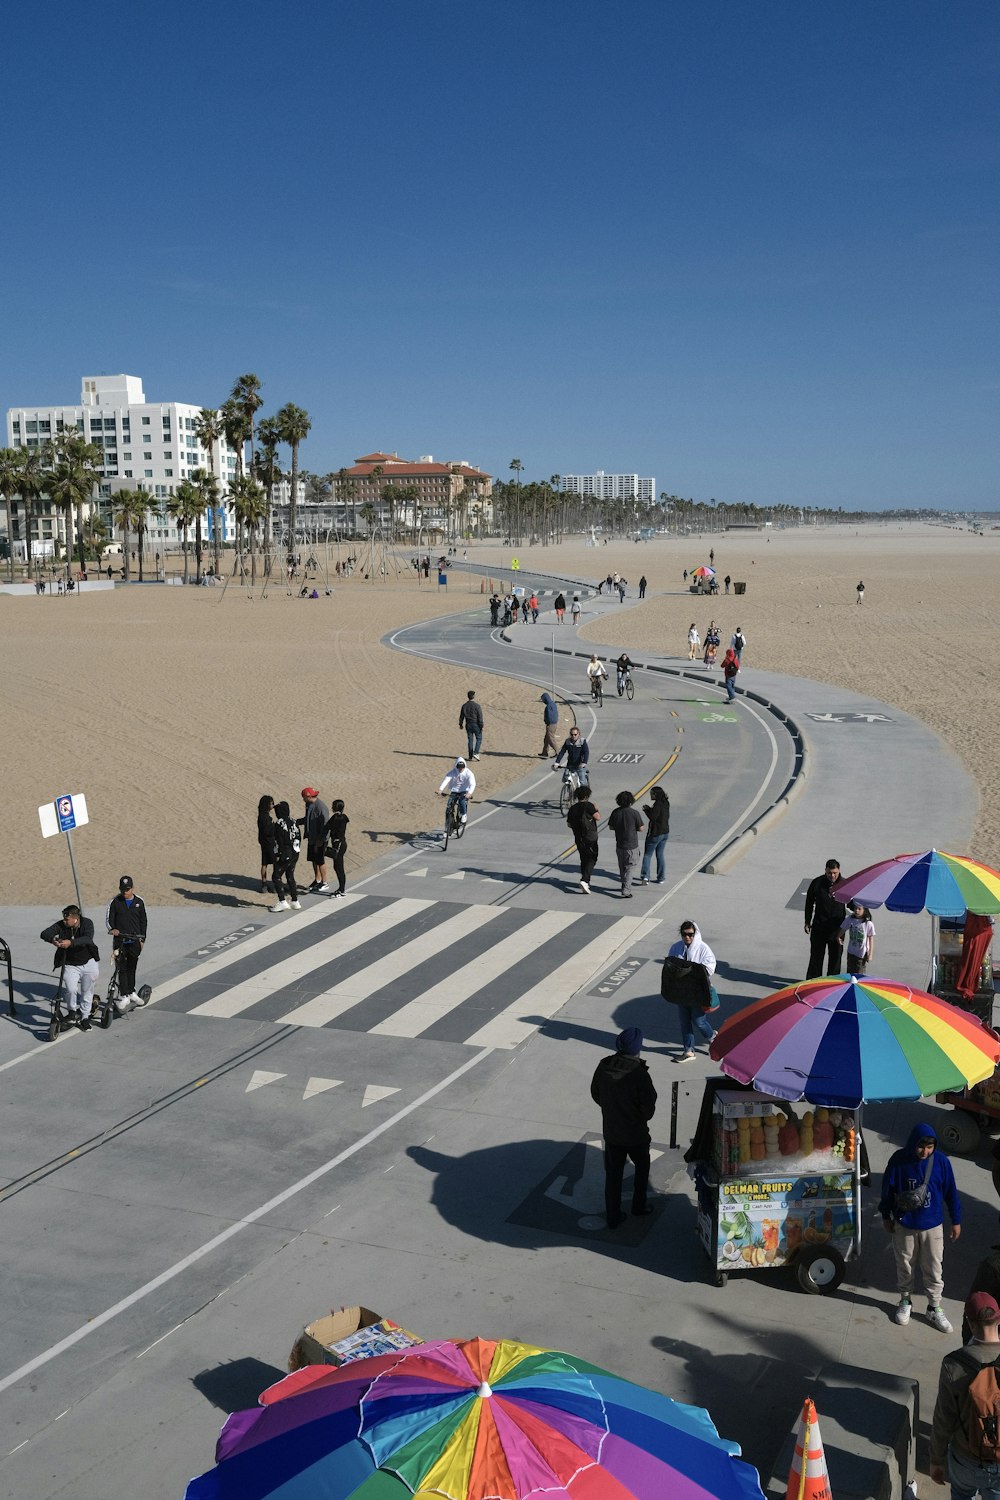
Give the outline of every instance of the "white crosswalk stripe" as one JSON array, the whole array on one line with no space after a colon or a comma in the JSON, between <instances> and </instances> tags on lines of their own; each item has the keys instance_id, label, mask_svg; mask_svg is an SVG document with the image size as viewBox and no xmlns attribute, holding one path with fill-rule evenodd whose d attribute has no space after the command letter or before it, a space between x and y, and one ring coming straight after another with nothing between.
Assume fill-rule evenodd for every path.
<instances>
[{"instance_id":1,"label":"white crosswalk stripe","mask_svg":"<svg viewBox=\"0 0 1000 1500\"><path fill-rule=\"evenodd\" d=\"M432 958L458 939L480 929L503 913L499 907L469 907L462 909L454 916L324 992L284 1015L281 1020L286 1024L310 1026L324 1026L408 971Z\"/></svg>"},{"instance_id":2,"label":"white crosswalk stripe","mask_svg":"<svg viewBox=\"0 0 1000 1500\"><path fill-rule=\"evenodd\" d=\"M456 1006L494 980L505 974L546 941L580 918L568 918L563 912L546 912L537 917L527 925L484 954L480 955L423 993L384 1021L370 1028L373 1034L406 1037L419 1036Z\"/></svg>"},{"instance_id":3,"label":"white crosswalk stripe","mask_svg":"<svg viewBox=\"0 0 1000 1500\"><path fill-rule=\"evenodd\" d=\"M404 922L433 903L424 899L402 898L386 910L380 910L307 948L195 1007L191 1013L204 1016L233 1017L298 978L370 941L388 928Z\"/></svg>"},{"instance_id":4,"label":"white crosswalk stripe","mask_svg":"<svg viewBox=\"0 0 1000 1500\"><path fill-rule=\"evenodd\" d=\"M453 904L408 896L387 901L357 896L350 920L343 920L351 899L329 908L322 938L313 927L290 954L291 923L269 964L269 943L248 954L248 945L214 958L171 984L165 1007L200 1017L262 1021L297 1027L335 1027L387 1037L513 1049L563 1006L575 991L622 955L624 945L643 939L660 926L658 919L637 917L602 918L589 911L530 911L506 906ZM304 1097L339 1086L337 1079L312 1079Z\"/></svg>"}]
</instances>

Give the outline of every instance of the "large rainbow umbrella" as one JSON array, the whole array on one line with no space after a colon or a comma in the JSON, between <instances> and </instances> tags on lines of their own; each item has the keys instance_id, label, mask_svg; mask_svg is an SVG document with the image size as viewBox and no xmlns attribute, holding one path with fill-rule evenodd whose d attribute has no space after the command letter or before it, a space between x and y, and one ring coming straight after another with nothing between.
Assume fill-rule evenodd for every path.
<instances>
[{"instance_id":1,"label":"large rainbow umbrella","mask_svg":"<svg viewBox=\"0 0 1000 1500\"><path fill-rule=\"evenodd\" d=\"M913 913L925 910L936 916L959 917L968 911L978 914L1000 913L1000 873L985 864L966 857L932 849L926 852L901 854L874 864L839 882L836 888L837 898L842 901L857 899L869 907L885 906L890 910Z\"/></svg>"},{"instance_id":2,"label":"large rainbow umbrella","mask_svg":"<svg viewBox=\"0 0 1000 1500\"><path fill-rule=\"evenodd\" d=\"M218 1441L216 1468L189 1483L185 1500L408 1500L560 1500L763 1500L756 1471L738 1458L739 1448L720 1439L708 1413L637 1386L572 1356L519 1343L476 1339L463 1342L444 1341L335 1368L317 1366L288 1377L294 1392L283 1399L281 1385L266 1394L267 1406L230 1416Z\"/></svg>"},{"instance_id":3,"label":"large rainbow umbrella","mask_svg":"<svg viewBox=\"0 0 1000 1500\"><path fill-rule=\"evenodd\" d=\"M697 578L710 577L714 577L716 573L715 569L706 565L701 565L692 571L690 576Z\"/></svg>"},{"instance_id":4,"label":"large rainbow umbrella","mask_svg":"<svg viewBox=\"0 0 1000 1500\"><path fill-rule=\"evenodd\" d=\"M943 1091L964 1088L991 1076L1000 1060L1000 1037L969 1013L934 996L891 981L866 976L842 975L803 981L755 1002L724 1022L709 1050L727 1075L789 1102L804 1099L818 1105L855 1108L865 1101L918 1099Z\"/></svg>"}]
</instances>

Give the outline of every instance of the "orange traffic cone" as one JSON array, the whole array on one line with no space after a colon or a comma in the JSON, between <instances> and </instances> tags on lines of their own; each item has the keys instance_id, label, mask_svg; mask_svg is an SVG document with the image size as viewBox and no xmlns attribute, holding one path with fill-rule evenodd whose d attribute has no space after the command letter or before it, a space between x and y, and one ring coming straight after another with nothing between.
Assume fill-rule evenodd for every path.
<instances>
[{"instance_id":1,"label":"orange traffic cone","mask_svg":"<svg viewBox=\"0 0 1000 1500\"><path fill-rule=\"evenodd\" d=\"M814 1402L809 1397L804 1402L794 1454L789 1474L786 1500L833 1500L826 1461Z\"/></svg>"}]
</instances>

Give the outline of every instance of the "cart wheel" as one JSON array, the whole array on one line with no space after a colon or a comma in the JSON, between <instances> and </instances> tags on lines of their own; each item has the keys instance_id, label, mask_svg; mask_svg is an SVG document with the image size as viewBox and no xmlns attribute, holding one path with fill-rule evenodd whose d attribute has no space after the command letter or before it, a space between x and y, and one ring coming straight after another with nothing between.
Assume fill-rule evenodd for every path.
<instances>
[{"instance_id":1,"label":"cart wheel","mask_svg":"<svg viewBox=\"0 0 1000 1500\"><path fill-rule=\"evenodd\" d=\"M942 1123L938 1131L938 1136L943 1148L950 1154L964 1155L973 1153L979 1145L981 1137L980 1125L972 1115L965 1111L955 1109Z\"/></svg>"},{"instance_id":2,"label":"cart wheel","mask_svg":"<svg viewBox=\"0 0 1000 1500\"><path fill-rule=\"evenodd\" d=\"M824 1294L835 1291L840 1285L845 1275L845 1262L839 1251L830 1247L815 1245L800 1250L795 1262L796 1273L801 1288L810 1294Z\"/></svg>"},{"instance_id":3,"label":"cart wheel","mask_svg":"<svg viewBox=\"0 0 1000 1500\"><path fill-rule=\"evenodd\" d=\"M715 1279L715 1285L719 1288L725 1288L728 1283L728 1273L724 1271L717 1271Z\"/></svg>"},{"instance_id":4,"label":"cart wheel","mask_svg":"<svg viewBox=\"0 0 1000 1500\"><path fill-rule=\"evenodd\" d=\"M100 1021L100 1028L106 1030L111 1026L114 1014L114 1008L112 1003L109 999L104 1002L103 1010Z\"/></svg>"}]
</instances>

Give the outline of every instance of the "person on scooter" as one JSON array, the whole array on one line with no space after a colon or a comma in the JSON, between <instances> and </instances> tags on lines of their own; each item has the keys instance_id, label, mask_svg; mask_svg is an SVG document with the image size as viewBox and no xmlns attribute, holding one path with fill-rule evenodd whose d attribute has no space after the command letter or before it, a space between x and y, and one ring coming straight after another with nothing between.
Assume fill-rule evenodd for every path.
<instances>
[{"instance_id":1,"label":"person on scooter","mask_svg":"<svg viewBox=\"0 0 1000 1500\"><path fill-rule=\"evenodd\" d=\"M40 932L41 940L52 944L56 951L53 963L54 970L62 968L64 989L69 1021L85 1032L91 1029L90 1017L99 970L99 952L94 940L94 923L82 915L79 906L72 904L64 908L61 919Z\"/></svg>"},{"instance_id":2,"label":"person on scooter","mask_svg":"<svg viewBox=\"0 0 1000 1500\"><path fill-rule=\"evenodd\" d=\"M119 882L119 893L108 905L106 916L106 928L112 936L115 959L118 966L119 993L114 1006L118 1014L123 1014L141 1003L136 991L136 967L147 935L147 917L144 902L135 892L132 877L123 874Z\"/></svg>"}]
</instances>

